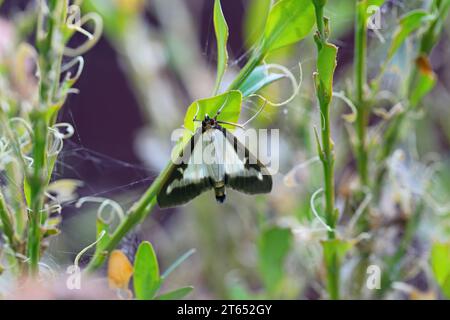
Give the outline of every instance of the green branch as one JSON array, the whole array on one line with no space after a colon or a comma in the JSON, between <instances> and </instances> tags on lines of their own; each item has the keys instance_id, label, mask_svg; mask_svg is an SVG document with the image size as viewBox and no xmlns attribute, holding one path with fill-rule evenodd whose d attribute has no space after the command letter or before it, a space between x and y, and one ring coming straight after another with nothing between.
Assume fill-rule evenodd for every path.
<instances>
[{"instance_id":1,"label":"green branch","mask_svg":"<svg viewBox=\"0 0 450 320\"><path fill-rule=\"evenodd\" d=\"M333 87L333 77L336 65L337 48L328 42L328 22L323 15L323 10L326 4L326 0L314 0L313 3L315 8L317 28L315 39L318 51L317 67L317 71L314 76L316 84L317 99L318 99L322 118L321 125L321 142L319 141L318 134L316 133L319 155L323 167L324 177L325 211L326 223L329 228L328 233L328 241L332 241L336 240L335 229L338 215L335 206L334 173L335 154L334 153L334 144L332 140L331 131L330 106L331 106ZM339 299L339 259L336 245L332 247L332 251L329 258L325 258L325 262L327 271L327 284L329 295L331 299Z\"/></svg>"}]
</instances>

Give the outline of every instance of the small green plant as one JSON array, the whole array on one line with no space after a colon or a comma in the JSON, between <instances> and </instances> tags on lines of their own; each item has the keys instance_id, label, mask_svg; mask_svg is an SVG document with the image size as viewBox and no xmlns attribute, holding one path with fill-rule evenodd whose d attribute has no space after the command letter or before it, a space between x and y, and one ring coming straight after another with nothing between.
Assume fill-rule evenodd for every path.
<instances>
[{"instance_id":1,"label":"small green plant","mask_svg":"<svg viewBox=\"0 0 450 320\"><path fill-rule=\"evenodd\" d=\"M119 250L113 251L109 259L108 270L108 277L110 285L113 288L127 292L130 297L134 297L139 300L170 300L181 299L190 293L194 288L189 286L176 289L162 294L157 294L166 279L179 265L193 254L195 250L191 250L182 256L174 263L162 274L160 274L158 261L154 249L150 242L142 242L139 246L136 253L133 267L125 255ZM132 276L133 281L134 295L128 288L129 281Z\"/></svg>"}]
</instances>

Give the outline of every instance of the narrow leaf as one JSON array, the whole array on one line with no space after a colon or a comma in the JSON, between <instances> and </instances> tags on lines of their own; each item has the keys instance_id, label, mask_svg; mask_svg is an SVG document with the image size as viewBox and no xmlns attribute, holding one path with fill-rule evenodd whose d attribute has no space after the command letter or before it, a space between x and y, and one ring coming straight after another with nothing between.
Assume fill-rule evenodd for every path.
<instances>
[{"instance_id":1,"label":"narrow leaf","mask_svg":"<svg viewBox=\"0 0 450 320\"><path fill-rule=\"evenodd\" d=\"M189 294L194 288L191 286L187 286L189 287L183 287L166 293L162 294L155 298L157 300L179 300L183 298Z\"/></svg>"},{"instance_id":2,"label":"narrow leaf","mask_svg":"<svg viewBox=\"0 0 450 320\"><path fill-rule=\"evenodd\" d=\"M262 89L270 84L286 77L284 74L274 73L270 73L268 69L264 64L255 68L249 76L242 84L239 89L242 93L244 98L248 97L251 95L256 93Z\"/></svg>"},{"instance_id":3,"label":"narrow leaf","mask_svg":"<svg viewBox=\"0 0 450 320\"><path fill-rule=\"evenodd\" d=\"M387 59L390 60L402 45L409 35L421 27L425 21L429 20L431 16L426 11L422 10L415 10L408 13L400 19L400 23L395 32L388 52Z\"/></svg>"},{"instance_id":4,"label":"narrow leaf","mask_svg":"<svg viewBox=\"0 0 450 320\"><path fill-rule=\"evenodd\" d=\"M420 102L434 87L436 83L436 76L432 70L430 62L426 56L420 56L416 62L418 66L418 74L416 80L414 84L414 88L411 92L410 101L412 107L416 107Z\"/></svg>"},{"instance_id":5,"label":"narrow leaf","mask_svg":"<svg viewBox=\"0 0 450 320\"><path fill-rule=\"evenodd\" d=\"M134 287L136 298L140 300L149 300L153 298L159 288L160 284L159 268L157 258L153 248L149 242L144 241L140 244L135 257L134 268Z\"/></svg>"},{"instance_id":6,"label":"narrow leaf","mask_svg":"<svg viewBox=\"0 0 450 320\"><path fill-rule=\"evenodd\" d=\"M334 72L336 67L337 47L329 43L324 43L321 48L318 55L318 60L317 64L318 72L319 92L321 94L320 101L327 103L331 100L333 84L333 78Z\"/></svg>"},{"instance_id":7,"label":"narrow leaf","mask_svg":"<svg viewBox=\"0 0 450 320\"><path fill-rule=\"evenodd\" d=\"M284 273L284 262L291 247L293 238L291 230L274 226L264 231L262 234L258 244L259 264L260 273L267 289L272 292L276 290L283 279Z\"/></svg>"},{"instance_id":8,"label":"narrow leaf","mask_svg":"<svg viewBox=\"0 0 450 320\"><path fill-rule=\"evenodd\" d=\"M434 242L432 246L431 252L430 261L434 276L437 282L446 296L450 299L450 242L442 243L444 242Z\"/></svg>"},{"instance_id":9,"label":"narrow leaf","mask_svg":"<svg viewBox=\"0 0 450 320\"><path fill-rule=\"evenodd\" d=\"M214 92L217 93L220 87L221 82L224 74L227 67L228 59L227 44L229 33L227 23L224 17L221 6L220 0L215 0L214 11L214 23L217 45L218 60L217 63L217 75L215 87Z\"/></svg>"}]
</instances>

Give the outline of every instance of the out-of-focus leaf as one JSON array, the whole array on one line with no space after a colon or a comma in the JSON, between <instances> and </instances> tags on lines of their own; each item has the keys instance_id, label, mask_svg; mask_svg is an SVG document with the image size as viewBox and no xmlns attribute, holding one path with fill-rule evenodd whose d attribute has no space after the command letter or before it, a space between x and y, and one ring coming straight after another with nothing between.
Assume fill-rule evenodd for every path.
<instances>
[{"instance_id":1,"label":"out-of-focus leaf","mask_svg":"<svg viewBox=\"0 0 450 320\"><path fill-rule=\"evenodd\" d=\"M318 59L317 64L318 72L316 80L318 81L320 97L319 98L322 103L327 103L331 100L333 88L333 80L334 72L336 67L337 47L330 43L326 43L321 46L318 55Z\"/></svg>"},{"instance_id":2,"label":"out-of-focus leaf","mask_svg":"<svg viewBox=\"0 0 450 320\"><path fill-rule=\"evenodd\" d=\"M430 63L427 56L420 56L416 61L418 68L418 72L416 80L413 88L415 89L411 90L410 102L412 107L416 107L424 96L428 94L434 87L436 83L436 76L432 69Z\"/></svg>"},{"instance_id":3,"label":"out-of-focus leaf","mask_svg":"<svg viewBox=\"0 0 450 320\"><path fill-rule=\"evenodd\" d=\"M218 60L217 63L217 71L216 82L214 92L218 92L223 76L227 67L228 61L227 42L229 33L227 23L223 14L221 6L220 0L215 0L214 11L214 23L217 45Z\"/></svg>"},{"instance_id":4,"label":"out-of-focus leaf","mask_svg":"<svg viewBox=\"0 0 450 320\"><path fill-rule=\"evenodd\" d=\"M211 117L213 117L217 114L218 110L223 107L222 111L218 117L218 120L236 123L238 121L241 109L242 99L241 91L233 90L210 98L198 100L192 103L187 110L184 121L184 127L190 131L195 133L195 129L199 126L199 123L194 123L193 120L196 115L198 120L203 120L207 114ZM225 128L230 129L234 129L233 126L224 125Z\"/></svg>"},{"instance_id":5,"label":"out-of-focus leaf","mask_svg":"<svg viewBox=\"0 0 450 320\"><path fill-rule=\"evenodd\" d=\"M153 298L160 286L161 280L160 282L159 268L157 258L152 246L149 242L145 241L140 244L135 257L134 268L134 274L133 281L136 298L140 300L149 300Z\"/></svg>"},{"instance_id":6,"label":"out-of-focus leaf","mask_svg":"<svg viewBox=\"0 0 450 320\"><path fill-rule=\"evenodd\" d=\"M389 49L388 51L387 60L390 60L401 46L409 35L421 27L425 21L430 20L431 15L429 15L426 11L422 10L415 10L408 13L400 19L400 23L395 32Z\"/></svg>"},{"instance_id":7,"label":"out-of-focus leaf","mask_svg":"<svg viewBox=\"0 0 450 320\"><path fill-rule=\"evenodd\" d=\"M374 6L378 6L378 7L382 6L385 1L386 0L368 0L366 1L367 3L367 7Z\"/></svg>"},{"instance_id":8,"label":"out-of-focus leaf","mask_svg":"<svg viewBox=\"0 0 450 320\"><path fill-rule=\"evenodd\" d=\"M334 239L332 240L326 240L322 241L323 253L325 261L327 265L332 265L333 259L337 258L338 260L338 264L339 266L340 262L344 257L347 252L351 249L352 245L352 243L348 241L346 241L339 239Z\"/></svg>"},{"instance_id":9,"label":"out-of-focus leaf","mask_svg":"<svg viewBox=\"0 0 450 320\"><path fill-rule=\"evenodd\" d=\"M183 298L189 294L194 288L191 286L186 286L188 287L183 287L166 293L162 294L155 298L155 300L178 300Z\"/></svg>"},{"instance_id":10,"label":"out-of-focus leaf","mask_svg":"<svg viewBox=\"0 0 450 320\"><path fill-rule=\"evenodd\" d=\"M228 285L228 293L230 297L231 300L250 300L255 299L255 298L243 284L237 282L232 284Z\"/></svg>"},{"instance_id":11,"label":"out-of-focus leaf","mask_svg":"<svg viewBox=\"0 0 450 320\"><path fill-rule=\"evenodd\" d=\"M432 268L436 281L440 286L443 292L447 298L450 298L450 242L434 242L432 246L430 260Z\"/></svg>"},{"instance_id":12,"label":"out-of-focus leaf","mask_svg":"<svg viewBox=\"0 0 450 320\"><path fill-rule=\"evenodd\" d=\"M422 41L420 47L420 52L423 54L429 54L434 46L435 46L440 37L441 32L445 22L450 10L450 0L435 0L432 5L432 9L434 14L434 18L429 27L422 38Z\"/></svg>"},{"instance_id":13,"label":"out-of-focus leaf","mask_svg":"<svg viewBox=\"0 0 450 320\"><path fill-rule=\"evenodd\" d=\"M314 8L310 0L281 0L274 5L270 11L267 21L264 36L263 47L263 51L267 52L289 45L296 43L306 37L312 29L315 23L315 17Z\"/></svg>"},{"instance_id":14,"label":"out-of-focus leaf","mask_svg":"<svg viewBox=\"0 0 450 320\"><path fill-rule=\"evenodd\" d=\"M292 245L293 236L289 229L274 226L263 231L258 243L259 265L260 274L267 289L272 292L276 290L283 279L284 271L284 263L288 253Z\"/></svg>"},{"instance_id":15,"label":"out-of-focus leaf","mask_svg":"<svg viewBox=\"0 0 450 320\"><path fill-rule=\"evenodd\" d=\"M169 266L165 272L161 275L162 280L163 279L167 278L170 274L171 273L177 268L185 261L191 256L195 253L195 249L192 249L190 250L178 258L173 264Z\"/></svg>"},{"instance_id":16,"label":"out-of-focus leaf","mask_svg":"<svg viewBox=\"0 0 450 320\"><path fill-rule=\"evenodd\" d=\"M123 252L119 250L114 250L111 254L109 258L108 265L108 281L110 288L117 289L128 289L129 281L133 273L133 267L129 260Z\"/></svg>"},{"instance_id":17,"label":"out-of-focus leaf","mask_svg":"<svg viewBox=\"0 0 450 320\"><path fill-rule=\"evenodd\" d=\"M267 66L262 65L255 68L249 76L242 84L239 89L242 93L244 97L248 97L252 94L256 93L262 89L270 84L286 77L284 74L274 73L270 73Z\"/></svg>"},{"instance_id":18,"label":"out-of-focus leaf","mask_svg":"<svg viewBox=\"0 0 450 320\"><path fill-rule=\"evenodd\" d=\"M257 42L263 34L266 23L267 18L270 10L272 1L270 0L251 0L248 8L246 12L245 25L244 27L246 43L247 48L249 48Z\"/></svg>"}]
</instances>

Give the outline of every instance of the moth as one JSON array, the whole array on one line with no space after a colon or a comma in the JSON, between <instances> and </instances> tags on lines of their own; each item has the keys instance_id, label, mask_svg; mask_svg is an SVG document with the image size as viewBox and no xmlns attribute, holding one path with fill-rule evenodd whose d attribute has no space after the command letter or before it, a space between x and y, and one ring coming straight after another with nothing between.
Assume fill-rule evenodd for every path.
<instances>
[{"instance_id":1,"label":"moth","mask_svg":"<svg viewBox=\"0 0 450 320\"><path fill-rule=\"evenodd\" d=\"M226 189L230 188L248 194L256 194L269 193L272 188L272 178L268 170L233 134L223 127L224 124L244 127L240 125L218 120L216 120L221 110L220 108L216 115L211 118L207 114L203 120L197 120L197 114L194 118L194 122L201 122L201 126L197 129L185 147L180 153L160 191L157 196L157 202L161 208L172 207L182 205L192 200L204 192L213 189L217 202L222 203L226 200Z\"/></svg>"}]
</instances>

